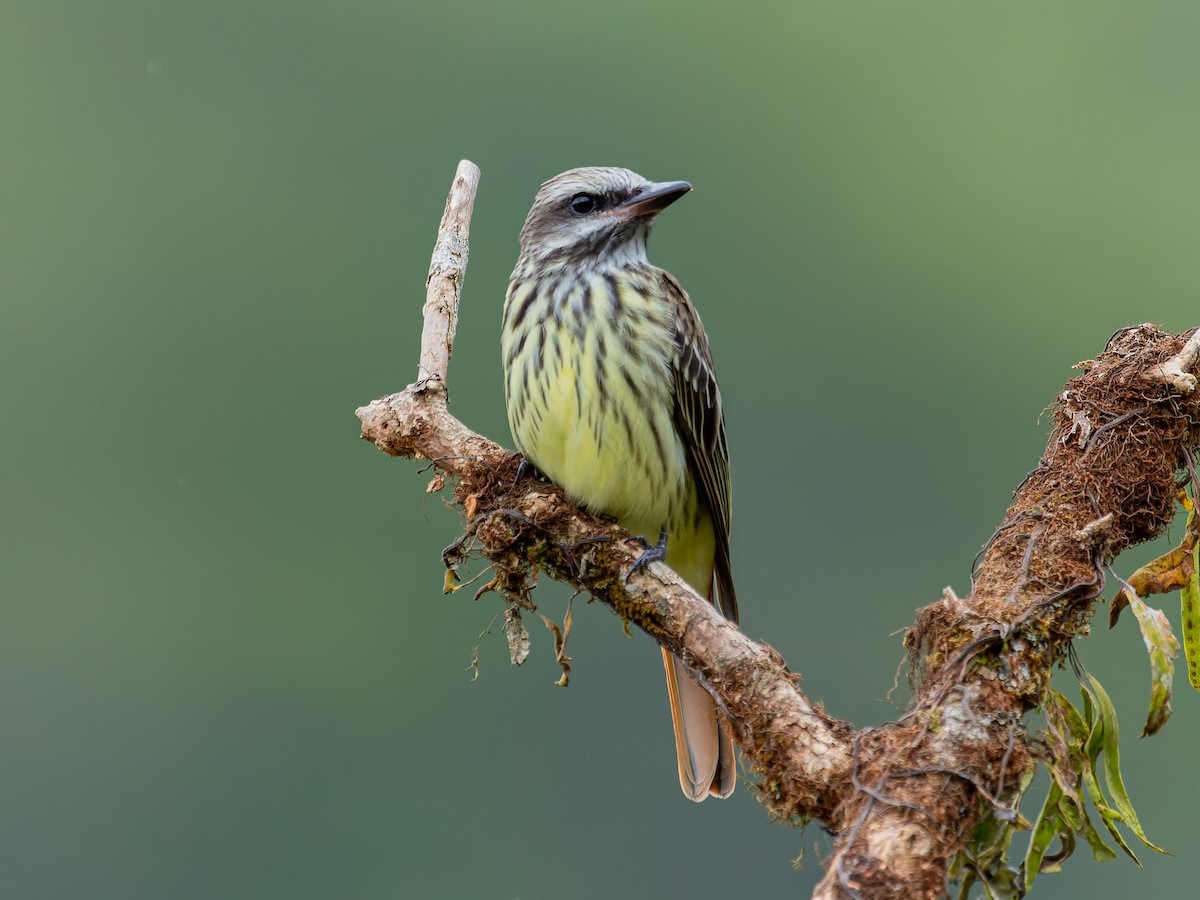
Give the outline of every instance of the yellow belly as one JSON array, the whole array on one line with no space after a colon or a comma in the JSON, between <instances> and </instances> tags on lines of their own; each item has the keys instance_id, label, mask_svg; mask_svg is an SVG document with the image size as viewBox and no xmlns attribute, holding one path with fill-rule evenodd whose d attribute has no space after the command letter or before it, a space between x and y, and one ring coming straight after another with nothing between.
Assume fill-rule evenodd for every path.
<instances>
[{"instance_id":1,"label":"yellow belly","mask_svg":"<svg viewBox=\"0 0 1200 900\"><path fill-rule=\"evenodd\" d=\"M663 317L644 316L636 320L637 328L613 332L603 320L580 321L546 314L526 324L523 344L519 334L506 335L506 343L521 347L520 353L505 347L506 384L510 425L519 451L574 499L594 511L614 516L624 527L654 542L661 530L668 531L667 563L701 594L709 592L715 547L711 518L700 504L681 441L673 423L674 388L669 356L674 350L672 324Z\"/></svg>"}]
</instances>

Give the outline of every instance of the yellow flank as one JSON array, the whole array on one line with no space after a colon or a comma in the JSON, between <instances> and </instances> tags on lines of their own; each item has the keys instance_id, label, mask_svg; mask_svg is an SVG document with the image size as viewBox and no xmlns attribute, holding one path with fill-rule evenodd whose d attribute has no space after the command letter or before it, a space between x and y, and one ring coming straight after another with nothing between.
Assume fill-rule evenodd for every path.
<instances>
[{"instance_id":1,"label":"yellow flank","mask_svg":"<svg viewBox=\"0 0 1200 900\"><path fill-rule=\"evenodd\" d=\"M560 277L514 282L506 300L502 347L510 427L519 450L555 483L593 510L616 517L624 527L654 542L663 528L668 531L667 563L702 595L708 596L716 547L711 519L699 500L673 419L674 383L671 365L675 349L672 310L661 281L642 272L619 270L615 273L563 272Z\"/></svg>"}]
</instances>

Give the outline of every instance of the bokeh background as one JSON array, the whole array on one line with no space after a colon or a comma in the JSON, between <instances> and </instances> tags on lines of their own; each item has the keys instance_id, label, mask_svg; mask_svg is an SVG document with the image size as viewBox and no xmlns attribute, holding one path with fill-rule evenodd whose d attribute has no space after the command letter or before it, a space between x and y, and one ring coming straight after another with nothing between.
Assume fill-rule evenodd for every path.
<instances>
[{"instance_id":1,"label":"bokeh background","mask_svg":"<svg viewBox=\"0 0 1200 900\"><path fill-rule=\"evenodd\" d=\"M833 713L863 726L895 717L905 693L886 698L902 654L900 630L947 585L966 591L970 563L1045 442L1043 410L1078 362L1127 322L1198 325L1200 8L1191 3L797 3L327 2L6 0L0 51L0 896L19 898L548 898L804 896L818 877L826 836L770 824L748 793L694 807L679 795L658 652L598 606L575 602L572 686L558 689L549 634L531 628L535 652L523 669L510 669L492 597L443 596L439 552L459 530L415 464L387 458L359 439L354 409L413 380L427 257L456 161L467 156L483 168L451 387L454 412L475 428L507 443L497 344L501 303L521 221L540 181L576 164L616 164L697 187L659 221L650 255L687 285L708 326L726 400L736 495L734 557L747 632L776 646ZM1180 679L1172 723L1154 740L1136 740L1150 685L1141 640L1131 617L1079 644L1080 661L1109 687L1123 720L1125 780L1150 836L1178 855L1096 865L1082 852L1036 890L1062 897L1186 896L1197 882L1195 749L1200 743L1200 698ZM546 585L538 593L545 611L561 615L566 594ZM1120 559L1125 574L1150 555Z\"/></svg>"}]
</instances>

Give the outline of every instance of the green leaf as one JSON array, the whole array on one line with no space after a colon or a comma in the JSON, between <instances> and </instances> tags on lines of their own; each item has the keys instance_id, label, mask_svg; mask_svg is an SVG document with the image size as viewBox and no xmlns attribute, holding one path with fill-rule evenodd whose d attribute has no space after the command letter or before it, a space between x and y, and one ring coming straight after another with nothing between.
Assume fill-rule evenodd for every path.
<instances>
[{"instance_id":1,"label":"green leaf","mask_svg":"<svg viewBox=\"0 0 1200 900\"><path fill-rule=\"evenodd\" d=\"M1078 720L1078 714L1062 694L1051 690L1042 706L1047 725L1045 737L1051 756L1046 762L1046 767L1064 795L1081 804L1080 783L1080 773L1084 764L1082 744L1086 737L1086 731L1071 728L1071 716Z\"/></svg>"},{"instance_id":2,"label":"green leaf","mask_svg":"<svg viewBox=\"0 0 1200 900\"><path fill-rule=\"evenodd\" d=\"M1068 825L1089 843L1095 861L1108 861L1116 858L1116 852L1106 844L1090 820L1080 789L1084 771L1091 766L1083 751L1083 745L1088 733L1079 714L1062 694L1052 690L1043 706L1047 722L1046 738L1052 757L1045 763L1063 795L1059 803L1060 813Z\"/></svg>"},{"instance_id":3,"label":"green leaf","mask_svg":"<svg viewBox=\"0 0 1200 900\"><path fill-rule=\"evenodd\" d=\"M1086 793L1100 816L1106 828L1122 850L1141 868L1140 862L1121 833L1116 828L1114 821L1121 815L1109 806L1100 785L1097 775L1100 754L1104 748L1104 721L1096 713L1099 703L1087 685L1081 684L1084 712L1079 724L1086 724L1087 736L1082 746L1084 757L1081 773ZM1089 675L1089 681L1096 681Z\"/></svg>"},{"instance_id":4,"label":"green leaf","mask_svg":"<svg viewBox=\"0 0 1200 900\"><path fill-rule=\"evenodd\" d=\"M964 849L959 851L952 860L948 872L948 878L951 884L958 883L957 900L969 900L971 888L976 880L974 872L967 861L968 851Z\"/></svg>"},{"instance_id":5,"label":"green leaf","mask_svg":"<svg viewBox=\"0 0 1200 900\"><path fill-rule=\"evenodd\" d=\"M1183 641L1189 681L1193 688L1200 690L1200 542L1197 543L1193 551L1191 576L1188 581L1180 590L1182 611ZM1191 517L1197 515L1193 510Z\"/></svg>"},{"instance_id":6,"label":"green leaf","mask_svg":"<svg viewBox=\"0 0 1200 900\"><path fill-rule=\"evenodd\" d=\"M1085 805L1079 796L1073 796L1065 791L1061 791L1061 797L1058 803L1060 817L1072 831L1085 839L1091 847L1094 861L1108 861L1116 858L1116 852L1106 844L1091 821Z\"/></svg>"},{"instance_id":7,"label":"green leaf","mask_svg":"<svg viewBox=\"0 0 1200 900\"><path fill-rule=\"evenodd\" d=\"M1088 795L1109 832L1121 848L1140 868L1141 864L1124 838L1116 828L1114 824L1114 819L1119 818L1119 813L1107 806L1104 796L1094 771L1089 767L1084 774L1084 782Z\"/></svg>"},{"instance_id":8,"label":"green leaf","mask_svg":"<svg viewBox=\"0 0 1200 900\"><path fill-rule=\"evenodd\" d=\"M1147 838L1129 799L1120 770L1119 757L1119 732L1115 710L1108 696L1096 678L1088 674L1088 682L1095 699L1098 716L1092 735L1089 739L1089 748L1098 729L1100 733L1104 759L1104 769L1106 786L1116 810L1109 810L1113 819L1118 819L1131 829L1143 844L1159 852L1167 853ZM1116 833L1106 812L1098 803L1097 808L1108 825L1111 833ZM1089 754L1094 764L1096 756ZM1126 848L1132 857L1133 853Z\"/></svg>"},{"instance_id":9,"label":"green leaf","mask_svg":"<svg viewBox=\"0 0 1200 900\"><path fill-rule=\"evenodd\" d=\"M1058 856L1055 861L1048 864L1043 868L1047 851L1056 838L1062 838L1064 851L1069 840L1073 849L1073 836L1062 817L1059 808L1059 802L1064 795L1055 780L1051 783L1049 792L1034 825L1024 862L1024 889L1027 893L1031 888L1037 875L1044 871L1058 871L1058 865L1065 856Z\"/></svg>"},{"instance_id":10,"label":"green leaf","mask_svg":"<svg viewBox=\"0 0 1200 900\"><path fill-rule=\"evenodd\" d=\"M1076 748L1082 756L1083 747L1090 733L1091 726L1085 722L1078 710L1060 693L1051 689L1050 693L1056 702L1057 706L1061 711L1069 730L1073 744L1079 745Z\"/></svg>"},{"instance_id":11,"label":"green leaf","mask_svg":"<svg viewBox=\"0 0 1200 900\"><path fill-rule=\"evenodd\" d=\"M992 807L975 828L970 843L954 857L949 874L950 882L959 884L958 897L963 900L970 896L972 887L977 885L983 896L992 900L1008 900L1021 896L1023 892L1019 889L1020 873L1006 862L1014 834L1019 830L1031 830L1032 826L1021 816L1017 806L1033 780L1034 771L1022 771L1020 782L1013 788L1012 808Z\"/></svg>"},{"instance_id":12,"label":"green leaf","mask_svg":"<svg viewBox=\"0 0 1200 900\"><path fill-rule=\"evenodd\" d=\"M1018 874L1015 870L1007 867L1002 867L990 873L986 879L981 877L980 882L985 897L989 900L1010 900L1024 895L1024 891L1019 891L1017 882Z\"/></svg>"},{"instance_id":13,"label":"green leaf","mask_svg":"<svg viewBox=\"0 0 1200 900\"><path fill-rule=\"evenodd\" d=\"M1117 859L1117 853L1109 846L1105 842L1100 834L1092 823L1085 809L1081 806L1082 818L1081 826L1074 828L1088 843L1092 850L1093 860L1100 862L1110 861Z\"/></svg>"}]
</instances>

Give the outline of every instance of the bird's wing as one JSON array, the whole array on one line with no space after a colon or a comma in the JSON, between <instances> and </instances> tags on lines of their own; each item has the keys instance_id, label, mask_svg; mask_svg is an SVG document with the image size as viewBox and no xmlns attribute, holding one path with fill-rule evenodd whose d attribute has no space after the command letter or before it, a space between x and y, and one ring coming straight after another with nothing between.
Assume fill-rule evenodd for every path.
<instances>
[{"instance_id":1,"label":"bird's wing","mask_svg":"<svg viewBox=\"0 0 1200 900\"><path fill-rule=\"evenodd\" d=\"M712 363L708 340L699 317L682 287L670 274L663 272L668 294L675 309L675 355L674 359L675 395L674 420L683 443L689 464L696 476L699 495L711 514L716 540L714 575L717 596L713 599L724 616L734 622L738 619L737 601L732 579L729 541L731 522L731 494L728 452L720 393Z\"/></svg>"}]
</instances>

